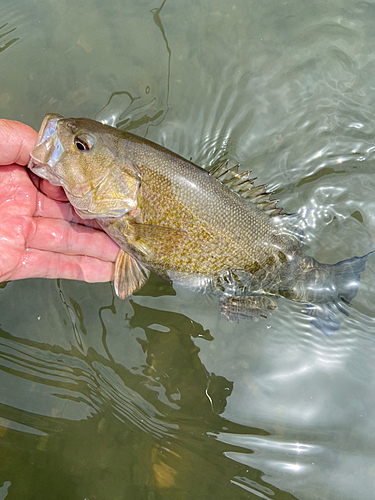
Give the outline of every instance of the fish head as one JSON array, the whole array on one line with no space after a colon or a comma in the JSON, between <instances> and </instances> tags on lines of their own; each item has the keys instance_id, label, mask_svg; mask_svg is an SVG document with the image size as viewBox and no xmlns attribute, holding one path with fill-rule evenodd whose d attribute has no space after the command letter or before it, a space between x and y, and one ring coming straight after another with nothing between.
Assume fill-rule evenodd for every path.
<instances>
[{"instance_id":1,"label":"fish head","mask_svg":"<svg viewBox=\"0 0 375 500\"><path fill-rule=\"evenodd\" d=\"M92 120L81 118L76 119L72 118L66 119L57 114L47 114L43 120L34 149L30 153L31 159L28 166L35 174L47 180L54 185L63 187L68 198L79 215L84 218L119 217L137 208L138 195L141 179L136 167L127 158L125 141L121 136L121 132L117 129Z\"/></svg>"}]
</instances>

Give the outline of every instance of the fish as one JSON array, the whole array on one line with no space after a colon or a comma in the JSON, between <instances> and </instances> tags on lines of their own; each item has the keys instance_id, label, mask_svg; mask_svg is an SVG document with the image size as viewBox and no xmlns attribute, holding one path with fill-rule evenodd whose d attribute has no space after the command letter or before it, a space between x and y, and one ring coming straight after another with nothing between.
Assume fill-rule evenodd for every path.
<instances>
[{"instance_id":1,"label":"fish","mask_svg":"<svg viewBox=\"0 0 375 500\"><path fill-rule=\"evenodd\" d=\"M147 281L151 272L174 284L215 297L222 313L229 321L250 318L266 317L277 307L276 300L283 297L303 304L303 312L310 316L312 323L327 335L337 330L341 324L336 313L348 314L347 308L357 293L360 276L371 253L339 262L333 265L321 263L303 252L303 245L298 231L291 231L289 222L292 216L283 215L266 184L257 185L250 171L239 173L239 164L231 167L225 162L210 169L200 167L169 150L144 138L87 118L65 118L57 114L47 114L43 121L28 166L33 173L64 189L68 199L81 219L95 219L100 226L121 248L115 264L114 286L116 294L123 299L139 290Z\"/></svg>"}]
</instances>

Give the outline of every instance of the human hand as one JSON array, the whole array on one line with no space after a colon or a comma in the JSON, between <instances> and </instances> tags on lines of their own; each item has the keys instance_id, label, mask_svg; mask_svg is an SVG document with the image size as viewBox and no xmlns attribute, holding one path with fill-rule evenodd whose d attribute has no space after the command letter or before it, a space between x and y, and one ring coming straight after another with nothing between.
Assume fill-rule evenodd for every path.
<instances>
[{"instance_id":1,"label":"human hand","mask_svg":"<svg viewBox=\"0 0 375 500\"><path fill-rule=\"evenodd\" d=\"M90 282L103 282L112 280L114 273L114 262L119 251L119 247L91 221L84 221L78 217L68 202L62 189L34 176L32 182L30 172L24 166L29 162L29 152L34 146L37 134L33 129L21 123L0 119L0 282L4 281L38 277L75 279Z\"/></svg>"}]
</instances>

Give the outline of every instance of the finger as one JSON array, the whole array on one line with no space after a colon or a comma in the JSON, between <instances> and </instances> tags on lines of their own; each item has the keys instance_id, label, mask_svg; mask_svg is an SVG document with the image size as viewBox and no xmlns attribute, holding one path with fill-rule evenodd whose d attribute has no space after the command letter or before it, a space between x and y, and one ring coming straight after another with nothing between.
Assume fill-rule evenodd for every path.
<instances>
[{"instance_id":1,"label":"finger","mask_svg":"<svg viewBox=\"0 0 375 500\"><path fill-rule=\"evenodd\" d=\"M22 123L8 120L0 119L0 165L9 165L15 163L19 165L26 165L29 160L29 153L34 146L36 141L37 135L36 131L30 127Z\"/></svg>"},{"instance_id":2,"label":"finger","mask_svg":"<svg viewBox=\"0 0 375 500\"><path fill-rule=\"evenodd\" d=\"M101 230L99 224L95 220L91 219L83 219L79 217L70 203L57 201L49 198L42 193L38 191L37 197L37 201L36 210L33 217L42 217L56 219L64 219L69 222L74 222L86 226L95 228Z\"/></svg>"},{"instance_id":3,"label":"finger","mask_svg":"<svg viewBox=\"0 0 375 500\"><path fill-rule=\"evenodd\" d=\"M62 187L60 186L55 186L51 184L46 180L45 179L41 179L39 186L40 191L50 198L60 201L68 201L68 199Z\"/></svg>"},{"instance_id":4,"label":"finger","mask_svg":"<svg viewBox=\"0 0 375 500\"><path fill-rule=\"evenodd\" d=\"M38 191L37 197L36 210L33 217L43 217L57 219L64 219L70 222L82 223L82 219L79 218L71 204L66 202L57 201L50 198L46 196L42 193Z\"/></svg>"},{"instance_id":5,"label":"finger","mask_svg":"<svg viewBox=\"0 0 375 500\"><path fill-rule=\"evenodd\" d=\"M60 186L54 186L46 180L41 178L35 174L30 170L28 170L28 174L34 185L37 189L50 198L60 201L69 201L62 187Z\"/></svg>"},{"instance_id":6,"label":"finger","mask_svg":"<svg viewBox=\"0 0 375 500\"><path fill-rule=\"evenodd\" d=\"M27 250L22 256L22 260L9 279L14 280L25 279L29 278L72 279L90 282L105 282L113 280L114 272L114 264L110 262L104 261L86 256L73 256L38 250Z\"/></svg>"},{"instance_id":7,"label":"finger","mask_svg":"<svg viewBox=\"0 0 375 500\"><path fill-rule=\"evenodd\" d=\"M78 224L73 224L61 219L34 218L31 228L26 240L27 249L35 249L71 255L85 255L102 260L113 262L115 261L119 251L119 247L107 234L100 230L95 229Z\"/></svg>"}]
</instances>

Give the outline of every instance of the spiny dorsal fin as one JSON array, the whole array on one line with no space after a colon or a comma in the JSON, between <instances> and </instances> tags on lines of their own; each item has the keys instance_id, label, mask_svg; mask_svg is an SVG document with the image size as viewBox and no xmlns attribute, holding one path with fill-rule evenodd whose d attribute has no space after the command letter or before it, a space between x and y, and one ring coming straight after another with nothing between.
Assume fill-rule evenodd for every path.
<instances>
[{"instance_id":1,"label":"spiny dorsal fin","mask_svg":"<svg viewBox=\"0 0 375 500\"><path fill-rule=\"evenodd\" d=\"M279 215L282 210L281 208L276 208L277 200L270 200L269 197L274 193L267 191L267 184L255 186L254 182L257 178L250 178L251 171L246 171L238 175L239 164L238 164L228 169L228 160L225 160L224 162L212 168L208 173L229 189L235 192L241 197L250 202L258 209L270 216L274 216Z\"/></svg>"}]
</instances>

